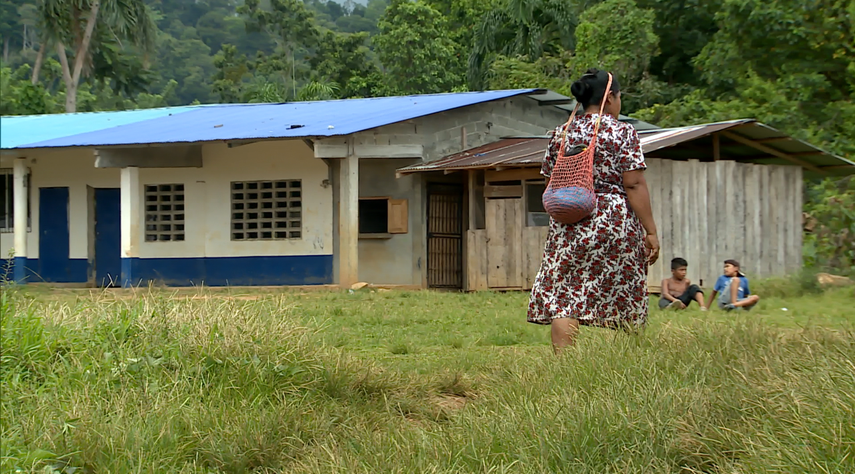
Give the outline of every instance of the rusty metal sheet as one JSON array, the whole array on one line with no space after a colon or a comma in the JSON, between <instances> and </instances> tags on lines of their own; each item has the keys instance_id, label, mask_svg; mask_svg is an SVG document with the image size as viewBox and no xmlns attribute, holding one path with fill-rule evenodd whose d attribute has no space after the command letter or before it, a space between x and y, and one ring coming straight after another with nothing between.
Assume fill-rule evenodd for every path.
<instances>
[{"instance_id":1,"label":"rusty metal sheet","mask_svg":"<svg viewBox=\"0 0 855 474\"><path fill-rule=\"evenodd\" d=\"M767 147L781 152L797 156L804 162L817 166L853 167L851 172L855 172L855 163L788 136L782 132L752 119L736 120L668 129L638 131L643 153L648 154L659 151L665 152L664 158L676 159L697 158L697 149L691 148L681 151L681 145L694 140L703 139L720 132L727 131L761 143ZM413 165L400 169L397 174L404 175L417 172L496 168L501 167L524 167L539 166L542 162L549 139L544 137L509 138L449 156L433 162ZM722 147L733 157L739 161L763 163L773 157L744 144L728 143Z\"/></svg>"}]
</instances>

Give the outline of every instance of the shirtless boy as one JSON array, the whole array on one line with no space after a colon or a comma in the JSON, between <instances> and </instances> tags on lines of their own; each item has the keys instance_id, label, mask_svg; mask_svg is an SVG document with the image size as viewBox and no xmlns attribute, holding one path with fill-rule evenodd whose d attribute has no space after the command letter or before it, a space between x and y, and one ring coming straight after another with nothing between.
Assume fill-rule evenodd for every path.
<instances>
[{"instance_id":1,"label":"shirtless boy","mask_svg":"<svg viewBox=\"0 0 855 474\"><path fill-rule=\"evenodd\" d=\"M703 292L698 285L692 284L690 280L686 278L687 268L688 264L686 260L678 257L671 260L672 278L667 278L662 280L661 289L662 294L659 303L661 309L671 308L676 309L684 309L694 300L699 304L702 311L706 311L706 306L704 302Z\"/></svg>"}]
</instances>

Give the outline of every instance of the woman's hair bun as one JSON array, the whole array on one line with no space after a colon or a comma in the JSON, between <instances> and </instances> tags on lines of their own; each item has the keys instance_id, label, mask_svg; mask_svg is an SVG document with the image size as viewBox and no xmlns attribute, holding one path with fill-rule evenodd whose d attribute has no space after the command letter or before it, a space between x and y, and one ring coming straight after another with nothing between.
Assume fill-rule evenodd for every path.
<instances>
[{"instance_id":1,"label":"woman's hair bun","mask_svg":"<svg viewBox=\"0 0 855 474\"><path fill-rule=\"evenodd\" d=\"M583 103L587 103L590 99L593 92L593 88L587 82L580 79L574 82L571 86L571 92L578 102Z\"/></svg>"}]
</instances>

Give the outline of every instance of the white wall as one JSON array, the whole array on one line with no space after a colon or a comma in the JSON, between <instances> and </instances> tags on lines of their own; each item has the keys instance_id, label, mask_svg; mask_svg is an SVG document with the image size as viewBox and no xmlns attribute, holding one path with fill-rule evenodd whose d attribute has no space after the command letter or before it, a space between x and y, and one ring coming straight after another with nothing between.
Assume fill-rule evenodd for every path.
<instances>
[{"instance_id":1,"label":"white wall","mask_svg":"<svg viewBox=\"0 0 855 474\"><path fill-rule=\"evenodd\" d=\"M140 169L141 201L145 185L180 183L185 185L185 242L146 242L143 235L139 236L141 258L289 255L331 255L333 250L332 205L332 187L321 184L329 177L327 166L322 160L314 158L312 150L301 140L263 142L232 148L220 143L203 145L203 168ZM120 188L120 169L95 169L93 149L80 149L38 150L26 155L31 174L31 230L28 241L28 258L38 258L39 187L69 187L70 214L70 258L88 258L88 219L87 186L99 188ZM278 179L302 179L303 209L302 240L287 240L232 242L230 238L230 181L271 180ZM13 245L13 233L1 233L0 238L1 259L6 257ZM0 168L12 167L13 158L3 157ZM144 232L144 216L140 216L140 233Z\"/></svg>"},{"instance_id":2,"label":"white wall","mask_svg":"<svg viewBox=\"0 0 855 474\"><path fill-rule=\"evenodd\" d=\"M203 147L203 168L140 169L140 177L143 193L145 185L185 183L185 242L145 242L141 235L140 258L253 256L276 255L329 255L333 254L332 219L332 185L324 187L322 183L329 178L327 165L321 160L315 158L311 149L302 140L261 142L230 149L224 144L208 144ZM302 239L259 241L231 241L230 227L231 205L230 182L236 181L271 180L278 179L302 179L302 214L303 218Z\"/></svg>"},{"instance_id":3,"label":"white wall","mask_svg":"<svg viewBox=\"0 0 855 474\"><path fill-rule=\"evenodd\" d=\"M39 188L46 187L69 187L69 258L76 259L88 258L87 186L106 188L119 187L119 169L94 169L94 155L91 149L79 148L56 150L40 150L25 154L27 165L31 174L30 202L31 228L28 238L27 258L38 258ZM0 237L0 248L3 258L7 257L14 241L13 233L3 233ZM4 159L0 164L2 168L11 167L14 159Z\"/></svg>"}]
</instances>

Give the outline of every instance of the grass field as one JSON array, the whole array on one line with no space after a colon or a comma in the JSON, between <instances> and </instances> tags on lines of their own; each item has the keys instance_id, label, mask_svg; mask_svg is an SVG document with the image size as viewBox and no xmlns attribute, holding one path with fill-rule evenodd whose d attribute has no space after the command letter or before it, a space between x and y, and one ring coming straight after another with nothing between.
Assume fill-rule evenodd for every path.
<instances>
[{"instance_id":1,"label":"grass field","mask_svg":"<svg viewBox=\"0 0 855 474\"><path fill-rule=\"evenodd\" d=\"M550 353L548 328L524 323L526 294L404 292L254 291L221 290L109 292L33 289L6 290L2 296L2 403L0 409L2 472L127 473L145 472L228 473L261 472L328 473L548 473L855 473L855 294L851 288L808 295L789 282L757 283L751 287L765 297L755 311L739 314L690 310L681 313L653 311L648 331L637 337L584 328L579 345L558 358Z\"/></svg>"}]
</instances>

